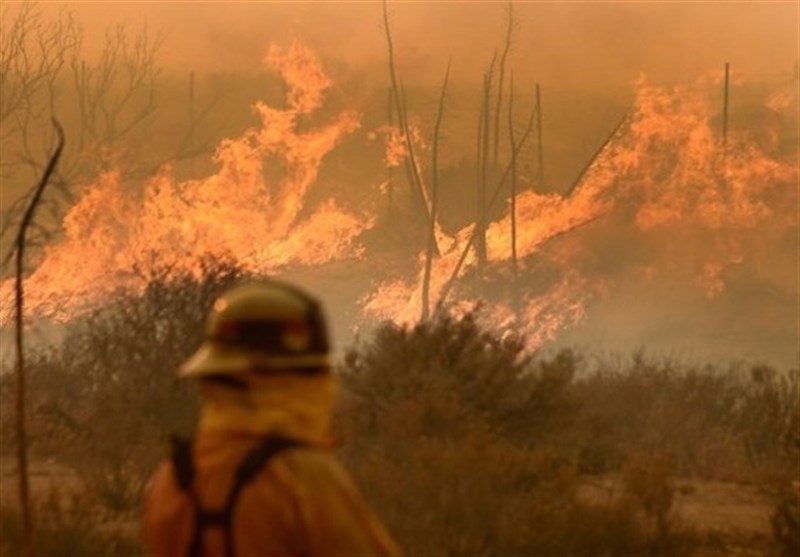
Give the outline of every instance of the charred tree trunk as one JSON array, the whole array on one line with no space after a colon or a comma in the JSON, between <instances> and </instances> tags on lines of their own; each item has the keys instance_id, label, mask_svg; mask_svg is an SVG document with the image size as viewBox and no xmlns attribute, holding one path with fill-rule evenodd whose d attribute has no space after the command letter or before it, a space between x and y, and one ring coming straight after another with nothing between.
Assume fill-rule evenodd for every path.
<instances>
[{"instance_id":1,"label":"charred tree trunk","mask_svg":"<svg viewBox=\"0 0 800 557\"><path fill-rule=\"evenodd\" d=\"M469 252L476 244L479 234L479 230L483 230L488 220L488 212L493 207L500 195L510 175L512 163L516 163L516 156L512 155L512 159L505 168L503 173L486 207L487 211L485 211L478 221L451 274L443 288L437 303L439 307L443 306L449 293L452 289ZM534 112L532 112L524 132L521 137L516 150L516 155L520 152L532 130L534 117Z\"/></svg>"},{"instance_id":2,"label":"charred tree trunk","mask_svg":"<svg viewBox=\"0 0 800 557\"><path fill-rule=\"evenodd\" d=\"M16 265L15 288L17 373L16 390L16 428L19 483L19 499L22 516L22 541L24 556L29 557L35 556L35 545L34 522L30 501L28 474L26 416L25 402L26 394L24 347L23 331L24 327L24 286L23 282L24 252L26 244L26 232L32 221L43 192L56 168L64 146L64 133L59 123L53 118L53 123L58 139L57 145L34 192L29 205L24 213L16 240Z\"/></svg>"},{"instance_id":3,"label":"charred tree trunk","mask_svg":"<svg viewBox=\"0 0 800 557\"><path fill-rule=\"evenodd\" d=\"M387 168L387 213L390 219L393 214L393 196L394 194L393 189L394 169L390 164ZM392 98L392 89L388 88L387 117L390 128L394 123L394 112Z\"/></svg>"},{"instance_id":4,"label":"charred tree trunk","mask_svg":"<svg viewBox=\"0 0 800 557\"><path fill-rule=\"evenodd\" d=\"M404 137L408 155L405 160L406 171L411 188L416 193L420 212L424 214L426 225L430 220L430 213L424 188L419 172L412 139L409 129L405 107L405 98L397 79L394 61L393 48L387 9L386 0L383 0L383 6L384 26L387 42L389 67L392 95L400 129Z\"/></svg>"},{"instance_id":5,"label":"charred tree trunk","mask_svg":"<svg viewBox=\"0 0 800 557\"><path fill-rule=\"evenodd\" d=\"M478 267L481 271L486 264L487 252L485 229L487 206L486 198L489 161L490 123L490 104L492 76L494 63L493 59L489 70L484 76L482 101L481 106L481 117L478 156L478 179L476 201L476 221L475 230L477 235L475 246Z\"/></svg>"},{"instance_id":6,"label":"charred tree trunk","mask_svg":"<svg viewBox=\"0 0 800 557\"><path fill-rule=\"evenodd\" d=\"M595 162L621 130L628 118L628 114L625 114L597 150L583 167L578 175L568 189L564 192L563 197L570 197L572 194L579 185L589 170Z\"/></svg>"},{"instance_id":7,"label":"charred tree trunk","mask_svg":"<svg viewBox=\"0 0 800 557\"><path fill-rule=\"evenodd\" d=\"M189 77L189 91L188 108L189 126L187 134L187 147L190 152L194 152L195 146L194 135L196 123L195 120L195 72L191 71ZM194 179L194 162L195 158L191 157L189 160L189 168L190 176Z\"/></svg>"},{"instance_id":8,"label":"charred tree trunk","mask_svg":"<svg viewBox=\"0 0 800 557\"><path fill-rule=\"evenodd\" d=\"M729 75L730 65L727 61L725 64L724 77L724 91L723 104L722 127L722 131L723 149L726 149L727 145L728 127L729 90Z\"/></svg>"},{"instance_id":9,"label":"charred tree trunk","mask_svg":"<svg viewBox=\"0 0 800 557\"><path fill-rule=\"evenodd\" d=\"M430 307L429 297L432 262L436 249L436 224L438 205L438 152L441 124L443 116L446 91L449 79L450 61L448 61L440 95L434 131L432 147L431 205L430 218L422 292L422 320L428 320Z\"/></svg>"},{"instance_id":10,"label":"charred tree trunk","mask_svg":"<svg viewBox=\"0 0 800 557\"><path fill-rule=\"evenodd\" d=\"M500 60L499 71L498 89L494 115L494 130L493 143L492 168L495 169L498 163L500 130L500 123L502 108L502 102L506 61L511 45L513 22L513 2L508 2L508 16L504 47Z\"/></svg>"},{"instance_id":11,"label":"charred tree trunk","mask_svg":"<svg viewBox=\"0 0 800 557\"><path fill-rule=\"evenodd\" d=\"M517 243L516 202L517 186L517 167L516 163L517 153L517 147L515 139L513 123L513 110L514 90L513 73L511 74L509 88L508 127L511 152L510 187L510 211L511 245L512 283L511 297L512 301L512 306L515 313L517 326L521 324L522 311L521 307L518 274Z\"/></svg>"},{"instance_id":12,"label":"charred tree trunk","mask_svg":"<svg viewBox=\"0 0 800 557\"><path fill-rule=\"evenodd\" d=\"M544 176L543 153L542 124L542 110L540 88L539 83L536 83L535 89L536 93L535 105L537 146L537 179L536 181L537 189L540 193L544 191Z\"/></svg>"}]
</instances>

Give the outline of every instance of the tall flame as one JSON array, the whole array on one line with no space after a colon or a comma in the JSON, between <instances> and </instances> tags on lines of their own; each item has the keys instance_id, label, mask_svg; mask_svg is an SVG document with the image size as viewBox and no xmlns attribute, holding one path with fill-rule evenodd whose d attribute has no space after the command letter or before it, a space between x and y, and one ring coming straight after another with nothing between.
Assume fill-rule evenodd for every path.
<instances>
[{"instance_id":1,"label":"tall flame","mask_svg":"<svg viewBox=\"0 0 800 557\"><path fill-rule=\"evenodd\" d=\"M305 212L306 195L316 179L324 157L347 135L359 127L359 116L353 112L343 112L330 123L305 132L298 131L298 116L311 114L322 105L324 91L332 84L311 52L297 43L286 50L271 46L264 61L281 75L287 84L287 109L273 108L259 101L253 108L261 126L245 131L240 137L224 139L216 149L217 172L202 179L177 181L168 165L150 179L137 194L118 171L106 172L88 187L63 220L63 241L46 247L41 263L26 280L27 304L33 313L65 320L81 310L99 303L112 291L121 288L136 292L145 286L155 269L200 273L203 259L210 257L232 261L247 270L266 272L291 264L316 265L333 259L358 256L363 252L356 237L373 223L371 218L347 212L331 199ZM268 184L265 178L265 160L271 156L282 159L284 172L278 184ZM11 280L0 285L0 299L10 300Z\"/></svg>"},{"instance_id":2,"label":"tall flame","mask_svg":"<svg viewBox=\"0 0 800 557\"><path fill-rule=\"evenodd\" d=\"M513 328L526 334L529 348L534 350L564 327L578 322L585 317L585 304L596 296L609 292L610 285L602 278L581 273L580 258L586 255L580 250L558 255L546 252L543 247L558 236L600 219L621 218L632 233L644 234L657 229L687 229L705 231L712 239L711 248L691 271L709 297L720 295L726 289L722 274L727 266L743 262L744 255L739 239L761 226L786 227L796 223L798 170L797 161L781 161L766 154L746 134L733 134L723 143L714 127L710 91L717 91L716 83L702 80L692 86L668 89L651 85L642 77L637 84L635 101L627 127L608 144L570 196L523 191L516 196L516 251L524 277L519 286L519 316L511 310L510 295L494 304L494 310L486 317L496 329ZM420 255L420 269L413 280L394 279L383 284L362 300L367 314L413 323L421 316L422 260ZM504 217L486 227L489 272L499 276L501 281L510 282L511 238L511 218L508 210ZM439 298L474 228L469 225L439 244L445 247L441 257L434 261L429 285L432 300ZM535 267L529 258L534 255L553 260L561 270L561 277L547 289L535 288ZM461 277L475 273L477 262L471 253L464 261ZM459 294L457 308L471 295L468 290ZM771 109L779 104L773 95L766 102Z\"/></svg>"},{"instance_id":3,"label":"tall flame","mask_svg":"<svg viewBox=\"0 0 800 557\"><path fill-rule=\"evenodd\" d=\"M634 104L625 121L569 195L521 191L515 199L517 269L513 268L511 203L502 218L486 226L487 266L479 270L473 251L467 250L475 225L447 234L437 222L434 229L440 253L432 262L428 297L434 305L448 289L452 292L442 309L460 315L486 300L479 317L495 330L524 334L531 351L586 317L590 303L621 289L623 271L647 283L666 273L679 273L711 298L725 294L728 269L753 257L753 238L779 238L798 221L798 160L787 161L767 151L776 144L757 140L734 130L721 140L716 106L720 80L702 80L690 86L658 87L639 79ZM63 220L63 240L45 248L40 265L25 279L29 307L35 314L65 319L102 302L118 288L139 292L157 271L201 273L207 258L230 261L249 271L267 273L295 265L317 266L340 258L369 257L358 236L373 225L374 217L345 210L332 198L310 207L307 200L325 157L360 124L358 114L346 110L324 125L309 130L307 121L321 106L332 82L310 50L295 44L286 49L270 46L263 61L287 82L286 107L278 108L259 102L252 107L260 125L220 142L213 157L218 171L201 179L178 180L168 165L137 189L127 183L119 170L104 173L91 183ZM365 319L383 318L412 324L422 317L425 253L418 254L412 277L373 274L372 278L388 278L360 300ZM657 238L648 248L648 257L636 260L607 254L602 271L592 267L593 249L580 231L588 226L621 228L630 239ZM396 127L382 126L370 135L386 137L385 165L397 168L409 155L405 139ZM788 109L793 92L777 91L763 100L769 115ZM410 126L413 148L423 156L427 150L419 126ZM268 182L265 172L269 160L281 162L282 177ZM0 283L0 300L10 300L12 283Z\"/></svg>"}]
</instances>

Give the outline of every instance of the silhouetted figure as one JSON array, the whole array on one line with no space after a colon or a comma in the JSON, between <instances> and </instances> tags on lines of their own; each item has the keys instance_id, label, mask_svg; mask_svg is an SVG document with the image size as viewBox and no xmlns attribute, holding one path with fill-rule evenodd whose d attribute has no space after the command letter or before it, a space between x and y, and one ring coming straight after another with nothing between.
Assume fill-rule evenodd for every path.
<instances>
[{"instance_id":1,"label":"silhouetted figure","mask_svg":"<svg viewBox=\"0 0 800 557\"><path fill-rule=\"evenodd\" d=\"M319 303L301 290L282 282L252 282L232 289L217 299L208 318L205 343L180 369L180 376L198 381L203 405L197 431L191 441L174 440L173 456L161 463L150 481L144 500L144 533L146 548L153 555L176 557L191 556L261 557L316 556L396 556L400 551L365 502L332 452L329 436L329 420L335 396L335 381L330 369L330 352L326 323Z\"/></svg>"}]
</instances>

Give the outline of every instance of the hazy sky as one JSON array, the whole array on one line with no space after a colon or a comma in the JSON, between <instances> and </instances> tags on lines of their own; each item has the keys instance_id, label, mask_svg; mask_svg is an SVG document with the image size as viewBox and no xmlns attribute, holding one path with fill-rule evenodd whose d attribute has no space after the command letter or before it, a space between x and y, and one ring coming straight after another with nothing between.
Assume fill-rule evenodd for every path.
<instances>
[{"instance_id":1,"label":"hazy sky","mask_svg":"<svg viewBox=\"0 0 800 557\"><path fill-rule=\"evenodd\" d=\"M734 70L752 74L789 73L800 54L800 1L770 1L529 2L515 1L515 30L511 65L516 73L548 84L581 85L600 82L624 85L643 71L654 80L684 80L723 66L727 60ZM103 30L123 21L134 27L146 22L151 29L165 33L162 63L167 67L199 70L257 69L267 44L298 39L317 49L326 58L339 58L345 65L361 69L382 69L386 59L381 2L372 1L265 2L261 1L159 2L143 1L97 1L41 2L48 14L67 8L85 26L88 44L101 44ZM478 80L494 50L502 46L507 6L506 1L459 1L417 2L389 1L389 8L399 68L409 82L415 79L439 80L449 56L453 59L454 78Z\"/></svg>"},{"instance_id":2,"label":"hazy sky","mask_svg":"<svg viewBox=\"0 0 800 557\"><path fill-rule=\"evenodd\" d=\"M620 115L615 112L599 118L596 112L589 115L577 101L592 106L593 90L613 87L630 91L631 82L644 72L651 82L691 81L710 72L720 73L729 61L735 76L780 78L765 80L786 87L800 56L800 0L783 1L649 2L514 2L513 51L506 69L514 71L515 83L542 82L547 95L558 88L581 87L584 93L561 103L545 101L547 130L557 130L546 140L548 161L545 165L556 190L566 187ZM342 69L365 73L367 85L388 86L386 41L380 1L264 2L87 1L57 2L39 1L39 7L48 18L68 10L83 27L87 55L104 45L104 32L122 23L133 30L144 24L164 38L159 61L167 72L265 71L261 61L269 44L287 45L296 39L311 47L323 60L325 69L335 78ZM769 354L796 362L796 312L787 319L777 310L796 302L796 289L783 292L758 273L737 275L745 296L720 298L731 307L703 305L696 301L696 287L684 298L663 298L665 290L652 289L652 306L641 305L648 292L616 297L597 309L598 318L566 340L610 344L602 334L622 342L650 344L687 342L724 352L734 345L748 351L744 356ZM495 50L502 49L508 10L507 1L388 2L398 70L405 83L439 83L449 58L453 58L451 79L478 84ZM752 334L760 329L747 317L751 312L766 316L765 309L776 312L777 342ZM0 16L4 25L11 20L19 2L5 0ZM796 255L796 243L787 244L779 259ZM757 292L780 292L779 303L761 297ZM610 238L607 254L617 250L617 238ZM626 235L623 247L632 244ZM460 139L452 137L450 147Z\"/></svg>"}]
</instances>

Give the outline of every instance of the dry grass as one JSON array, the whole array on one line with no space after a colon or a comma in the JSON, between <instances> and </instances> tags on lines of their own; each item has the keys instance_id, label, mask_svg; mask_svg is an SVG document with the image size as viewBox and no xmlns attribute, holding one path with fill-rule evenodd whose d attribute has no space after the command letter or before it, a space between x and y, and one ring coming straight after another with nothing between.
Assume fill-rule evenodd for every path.
<instances>
[{"instance_id":1,"label":"dry grass","mask_svg":"<svg viewBox=\"0 0 800 557\"><path fill-rule=\"evenodd\" d=\"M342 457L376 510L410 555L753 555L792 554L798 543L798 494L788 485L800 479L800 402L797 371L783 373L763 367L697 368L634 357L588 370L581 357L569 350L548 358L523 358L519 341L497 339L470 318L459 321L440 316L411 330L385 324L370 341L352 348L340 367L344 393L336 417ZM165 433L191 427L196 402L173 378L173 367L199 342L196 315L185 308L209 303L218 281L205 284L185 283L173 290L156 285L143 300L125 299L71 328L67 344L32 358L30 380L34 417L31 430L35 470L59 473L34 478L43 555L58 546L74 548L72 554L112 555L135 554L138 550L138 501L143 484L163 450ZM4 501L1 516L4 555L17 554L18 519L9 495L14 479L9 404L2 404ZM0 377L0 396L7 401L11 391L8 374ZM170 338L139 337L145 328Z\"/></svg>"}]
</instances>

